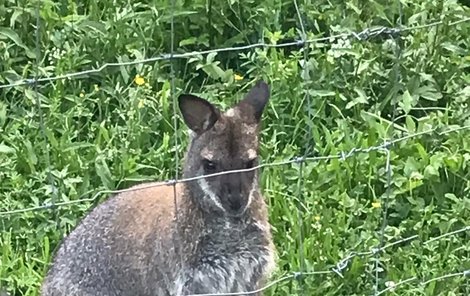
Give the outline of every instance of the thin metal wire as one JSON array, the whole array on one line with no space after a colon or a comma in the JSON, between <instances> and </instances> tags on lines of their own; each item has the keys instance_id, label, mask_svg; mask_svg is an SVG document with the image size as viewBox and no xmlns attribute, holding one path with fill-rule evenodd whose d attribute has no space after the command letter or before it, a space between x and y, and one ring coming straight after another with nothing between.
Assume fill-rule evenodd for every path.
<instances>
[{"instance_id":1,"label":"thin metal wire","mask_svg":"<svg viewBox=\"0 0 470 296\"><path fill-rule=\"evenodd\" d=\"M385 245L379 248L375 247L368 251L357 252L353 251L348 252L349 255L339 261L339 262L348 261L356 257L361 257L374 255L378 253L381 253L395 246L402 244L406 242L410 242L419 239L419 235L412 235L412 236L401 239ZM457 234L465 232L470 231L470 225L465 227L452 231L436 237L434 237L425 241L421 242L421 245L424 246L447 237L453 236Z\"/></svg>"},{"instance_id":2,"label":"thin metal wire","mask_svg":"<svg viewBox=\"0 0 470 296\"><path fill-rule=\"evenodd\" d=\"M177 104L175 81L174 58L174 41L175 37L174 24L175 0L171 0L171 9L170 47L170 74L171 94L173 105L173 117L174 139L174 150L175 148L174 157L175 164L174 169L174 174L173 193L174 213L174 217L176 225L176 230L173 237L174 249L176 250L181 262L183 262L182 258L183 256L182 250L180 225L179 216L179 208L178 204L177 191L176 187L179 176L179 160L178 119Z\"/></svg>"},{"instance_id":3,"label":"thin metal wire","mask_svg":"<svg viewBox=\"0 0 470 296\"><path fill-rule=\"evenodd\" d=\"M388 203L390 198L391 184L391 176L392 172L391 165L391 155L390 146L385 149L386 153L386 171L387 179L386 198L382 198L384 206L382 217L382 223L380 231L379 245L379 249L381 249L384 243L385 237L385 229L388 223L387 224ZM375 283L374 290L377 294L379 283L380 259L380 252L375 252Z\"/></svg>"},{"instance_id":4,"label":"thin metal wire","mask_svg":"<svg viewBox=\"0 0 470 296\"><path fill-rule=\"evenodd\" d=\"M436 129L431 129L429 130L407 135L400 138L397 138L389 142L385 142L380 145L363 148L356 147L346 152L341 152L337 154L325 156L307 157L302 156L293 158L287 160L269 163L263 163L252 168L224 171L212 174L203 175L187 178L181 178L178 180L171 180L149 183L129 188L118 190L105 190L97 192L92 198L83 198L66 202L56 203L55 206L66 206L84 202L93 202L102 194L117 194L155 187L172 185L176 183L182 183L189 182L204 178L208 178L228 174L247 172L262 168L266 168L286 165L303 162L312 162L333 160L334 159L345 160L359 153L369 153L373 151L385 151L386 147L416 137L436 132ZM0 212L0 216L10 215L32 211L43 210L51 208L51 204L44 204L44 205L22 209L3 211L5 212ZM443 135L464 130L470 129L470 125L445 130L437 134L439 135Z\"/></svg>"},{"instance_id":5,"label":"thin metal wire","mask_svg":"<svg viewBox=\"0 0 470 296\"><path fill-rule=\"evenodd\" d=\"M379 249L374 249L370 251L360 252L354 252L342 259L336 264L327 270L304 272L295 272L281 277L271 282L267 285L257 290L231 293L213 293L201 294L181 295L184 296L236 296L257 294L283 282L295 279L300 277L330 274L335 274L343 278L342 272L353 258L374 255L378 252L382 252L391 247L403 243L412 241L418 238L417 234L409 237L407 237L389 244ZM470 226L468 226L463 228L435 237L423 242L423 245L460 233L470 230ZM467 271L445 275L430 279L420 284L425 285L433 281L459 276L470 276L470 270ZM378 296L394 288L417 279L415 276L414 278L408 279L395 284L394 286L377 292Z\"/></svg>"},{"instance_id":6,"label":"thin metal wire","mask_svg":"<svg viewBox=\"0 0 470 296\"><path fill-rule=\"evenodd\" d=\"M457 234L462 232L469 231L470 231L470 225L469 225L465 227L464 228L447 233L433 238L429 239L422 244L427 244L431 243L435 241L441 240L443 238Z\"/></svg>"},{"instance_id":7,"label":"thin metal wire","mask_svg":"<svg viewBox=\"0 0 470 296\"><path fill-rule=\"evenodd\" d=\"M348 251L348 255L340 260L336 265L332 267L332 271L334 272L342 278L343 278L342 272L348 265L353 258L360 257L373 256L379 253L382 253L388 249L406 242L410 242L419 239L419 235L412 235L414 236L407 237L388 244L379 248L375 248L375 247L368 251L357 252L355 251ZM422 247L423 246L450 236L465 232L470 231L470 225L465 227L464 227L427 240L421 243ZM381 293L378 291L373 291L377 296Z\"/></svg>"},{"instance_id":8,"label":"thin metal wire","mask_svg":"<svg viewBox=\"0 0 470 296\"><path fill-rule=\"evenodd\" d=\"M306 264L304 252L304 230L302 212L302 203L305 183L304 176L304 167L305 163L301 161L299 169L297 189L298 187L298 194L296 206L297 210L298 238L298 247L300 266L300 274L296 278L299 284L300 295L304 295L305 291L304 290L305 285L302 274L306 269ZM306 42L307 38L303 19L298 5L297 0L293 0L301 30L301 39L303 43L303 64L302 71L305 93L305 99L307 103L308 121L307 130L308 128L307 136L305 140L305 144L304 159L308 156L312 147L311 142L312 127L311 120L312 122L310 98L308 89L306 89L307 79L309 74L308 61L308 52L309 44Z\"/></svg>"},{"instance_id":9,"label":"thin metal wire","mask_svg":"<svg viewBox=\"0 0 470 296\"><path fill-rule=\"evenodd\" d=\"M46 164L47 180L50 185L51 195L51 205L53 218L56 222L56 228L59 228L59 218L57 214L56 208L57 190L55 186L54 178L52 172L50 150L48 146L48 141L46 129L44 121L44 116L41 105L41 101L38 87L38 83L33 83L34 94L35 93L36 106L39 118L40 131L44 142L44 155ZM41 36L40 27L41 27L40 14L41 5L42 1L38 0L35 10L36 25L35 36L35 44L36 66L35 73L36 81L39 76L40 72L39 68L41 63L41 53L40 40Z\"/></svg>"},{"instance_id":10,"label":"thin metal wire","mask_svg":"<svg viewBox=\"0 0 470 296\"><path fill-rule=\"evenodd\" d=\"M433 278L423 281L420 282L419 285L424 286L428 285L429 283L455 277L463 277L470 276L470 270L465 270L465 271L447 274ZM386 288L378 292L376 295L381 295L389 291L392 291L401 286L415 281L418 280L418 277L412 277L410 278L409 278L393 284Z\"/></svg>"},{"instance_id":11,"label":"thin metal wire","mask_svg":"<svg viewBox=\"0 0 470 296\"><path fill-rule=\"evenodd\" d=\"M47 148L47 135L45 129L38 88L38 83L64 79L68 79L100 72L108 67L131 65L169 59L171 63L171 95L175 104L175 87L173 61L177 58L183 58L215 52L219 52L241 50L259 47L283 47L295 45L304 47L304 59L306 63L308 55L307 51L309 43L328 41L332 38L345 37L354 37L363 40L384 34L394 36L400 33L414 30L423 29L443 24L441 21L419 26L404 28L388 28L384 27L364 30L358 33L346 33L333 36L307 40L301 15L298 8L297 1L294 0L302 31L302 41L273 45L261 43L238 47L224 48L190 53L174 54L174 0L172 0L171 31L171 48L170 53L153 58L123 63L108 63L97 69L72 73L59 76L44 78L39 78L40 52L39 20L40 1L38 1L37 11L36 46L36 71L34 79L20 80L11 84L0 85L0 89L22 85L33 85L36 92L36 96L39 112L41 128ZM48 176L53 192L51 204L25 209L0 212L0 216L31 211L53 208L55 213L56 207L70 205L88 201L93 201L101 194L126 192L142 188L170 185L174 186L178 183L219 175L253 170L263 167L268 167L295 163L299 163L301 168L300 174L302 174L302 168L305 162L338 159L344 160L358 153L368 153L372 151L382 151L386 152L387 192L385 202L388 203L391 184L390 145L436 131L435 129L405 136L404 137L385 142L381 145L364 148L355 148L347 152L342 152L337 155L314 157L307 157L307 152L301 157L279 162L263 164L251 169L228 171L215 174L178 180L178 149L175 149L175 179L129 189L99 192L92 198L82 199L68 202L56 203L56 192L51 170L49 151L46 151L46 161L48 168ZM346 269L351 259L357 256L377 255L387 249L400 244L418 239L417 235L406 238L384 245L384 227L382 227L380 247L366 252L354 253L341 260L329 270L305 272L305 267L301 264L301 271L282 277L257 290L249 292L209 294L198 294L198 296L225 295L230 296L256 294L282 282L306 276L335 273L341 276L342 271ZM422 281L420 285L426 285L432 282L454 277L470 275L470 269L465 271L448 274ZM376 274L376 295L380 295L397 287L418 280L417 276L407 279L378 292L378 274ZM423 244L428 244L459 233L470 230L470 226L426 240ZM464 126L438 133L442 135L470 128L470 126ZM448 24L450 26L470 21L470 17ZM174 104L174 126L176 134L177 126L176 105ZM386 222L387 212L385 208L383 221ZM303 252L303 239L301 235L300 246ZM401 4L400 5L400 23L402 19ZM175 145L178 146L178 138L175 136ZM307 103L310 108L310 102L308 98ZM175 193L175 208L176 206L176 191ZM304 265L306 260L302 259Z\"/></svg>"},{"instance_id":12,"label":"thin metal wire","mask_svg":"<svg viewBox=\"0 0 470 296\"><path fill-rule=\"evenodd\" d=\"M296 41L278 44L273 44L259 43L235 47L231 47L207 50L203 51L197 51L178 54L163 54L155 57L126 62L120 62L106 63L98 68L70 73L62 75L47 77L36 79L21 79L12 83L0 85L0 89L8 88L36 83L49 82L57 80L78 78L83 76L86 77L100 72L107 68L112 67L128 66L133 65L160 61L170 59L170 55L173 59L188 58L213 53L217 53L235 51L240 51L258 48L279 48L295 46L303 46L304 43L329 42L338 38L355 38L361 41L376 37L382 35L394 35L428 28L444 24L442 20L427 24L402 28L402 29L384 27L368 28L360 32L341 33L326 37L315 38L304 41ZM453 26L470 21L470 17L446 24L449 26Z\"/></svg>"},{"instance_id":13,"label":"thin metal wire","mask_svg":"<svg viewBox=\"0 0 470 296\"><path fill-rule=\"evenodd\" d=\"M182 296L238 296L251 295L259 293L264 291L274 286L286 281L298 278L302 275L304 276L308 276L325 274L329 274L332 272L330 271L313 271L311 272L296 272L282 277L278 279L271 282L265 286L256 290L250 291L241 292L223 293L196 294L184 295Z\"/></svg>"},{"instance_id":14,"label":"thin metal wire","mask_svg":"<svg viewBox=\"0 0 470 296\"><path fill-rule=\"evenodd\" d=\"M177 103L175 83L174 57L174 38L175 40L174 23L175 0L171 0L171 30L170 53L170 61L171 91L171 95L173 103L173 119L174 135L175 155L174 153L175 161L175 180L178 180L179 173L179 152L178 148L179 144L178 137L178 118Z\"/></svg>"},{"instance_id":15,"label":"thin metal wire","mask_svg":"<svg viewBox=\"0 0 470 296\"><path fill-rule=\"evenodd\" d=\"M392 97L392 118L389 126L391 129L391 137L394 138L394 131L396 115L396 109L397 99L401 77L400 69L401 65L400 60L401 60L402 50L401 42L399 34L392 34L391 36L395 42L395 58L393 70L394 79L392 89L394 93ZM392 178L391 155L391 149L392 145L388 145L386 148L387 155L386 160L386 191L385 198L381 198L383 202L382 219L379 240L379 249L382 248L385 242L385 231L388 224L388 209L391 196ZM380 257L381 253L377 251L375 258L375 281L374 292L376 296L379 290L380 270ZM397 27L398 25L398 30L402 30L403 12L400 0L397 1L399 17Z\"/></svg>"}]
</instances>

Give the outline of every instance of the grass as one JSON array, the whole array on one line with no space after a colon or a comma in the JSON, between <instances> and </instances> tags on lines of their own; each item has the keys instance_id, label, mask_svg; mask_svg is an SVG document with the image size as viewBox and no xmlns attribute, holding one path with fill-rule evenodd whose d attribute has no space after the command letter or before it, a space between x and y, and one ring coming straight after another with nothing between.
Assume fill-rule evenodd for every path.
<instances>
[{"instance_id":1,"label":"grass","mask_svg":"<svg viewBox=\"0 0 470 296\"><path fill-rule=\"evenodd\" d=\"M195 92L224 108L239 99L254 80L265 79L272 87L272 98L265 114L261 153L264 162L269 163L304 155L325 156L380 145L386 140L421 133L390 146L391 186L387 186L386 152L378 151L357 153L348 158L316 161L263 169L262 181L279 256L277 277L299 271L328 271L353 251L366 252L379 245L385 201L388 207L384 239L386 244L416 235L417 239L394 245L375 256L369 255L352 258L341 273L316 274L280 283L270 288L267 295L365 295L374 293L376 264L379 268L379 289L414 277L418 279L399 286L390 295L468 295L470 291L468 277L456 276L422 285L418 282L469 270L469 230L423 244L428 240L468 226L470 210L470 136L468 107L470 103L470 22L448 27L449 22L470 16L468 5L455 1L402 1L404 26L412 26L442 19L445 25L410 32L398 39L378 38L365 41L351 40L338 49L339 40L309 44L306 61L302 47L296 47L230 52L173 61L175 93L171 92L171 74L169 61L108 68L98 73L75 79L39 84L37 98L34 87L24 86L0 89L0 212L92 197L101 190L121 189L140 182L174 178L176 153L182 158L187 140L181 118L177 114L178 130L174 132L173 98L180 92ZM0 3L0 85L35 76L37 56L41 77L95 68L106 62L125 62L169 52L171 11L167 1L40 1L39 57L34 38L36 1L18 0ZM280 43L298 39L300 25L292 1L212 1L175 1L175 47L178 53L259 42ZM0 216L0 287L16 295L35 295L56 246L94 203L84 202L55 209ZM309 39L378 26L397 26L398 4L381 1L325 1L298 1ZM136 84L135 75L140 75L145 83ZM38 97L43 116L42 125L37 102ZM399 59L396 54L398 45L402 49ZM97 203L110 195L100 195Z\"/></svg>"}]
</instances>

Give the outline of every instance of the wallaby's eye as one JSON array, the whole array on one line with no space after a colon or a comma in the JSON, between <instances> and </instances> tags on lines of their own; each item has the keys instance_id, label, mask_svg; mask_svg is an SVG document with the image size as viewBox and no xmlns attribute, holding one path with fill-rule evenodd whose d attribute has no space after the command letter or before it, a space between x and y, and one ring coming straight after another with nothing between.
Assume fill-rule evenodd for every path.
<instances>
[{"instance_id":1,"label":"wallaby's eye","mask_svg":"<svg viewBox=\"0 0 470 296\"><path fill-rule=\"evenodd\" d=\"M248 169L253 168L256 164L256 159L252 159L246 162L245 163L245 168Z\"/></svg>"},{"instance_id":2,"label":"wallaby's eye","mask_svg":"<svg viewBox=\"0 0 470 296\"><path fill-rule=\"evenodd\" d=\"M207 172L211 172L215 171L216 167L216 164L214 162L207 159L204 159L203 162L203 166L205 171Z\"/></svg>"}]
</instances>

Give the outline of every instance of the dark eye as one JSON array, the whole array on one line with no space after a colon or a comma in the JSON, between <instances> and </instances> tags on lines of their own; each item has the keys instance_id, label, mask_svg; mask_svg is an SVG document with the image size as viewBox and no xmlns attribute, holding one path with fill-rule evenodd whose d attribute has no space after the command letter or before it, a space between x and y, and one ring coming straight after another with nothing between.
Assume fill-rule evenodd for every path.
<instances>
[{"instance_id":1,"label":"dark eye","mask_svg":"<svg viewBox=\"0 0 470 296\"><path fill-rule=\"evenodd\" d=\"M252 159L246 162L245 163L245 168L248 169L253 168L256 164L256 159Z\"/></svg>"},{"instance_id":2,"label":"dark eye","mask_svg":"<svg viewBox=\"0 0 470 296\"><path fill-rule=\"evenodd\" d=\"M203 162L203 166L205 171L207 172L211 172L215 171L216 167L216 164L214 162L207 159L204 159Z\"/></svg>"}]
</instances>

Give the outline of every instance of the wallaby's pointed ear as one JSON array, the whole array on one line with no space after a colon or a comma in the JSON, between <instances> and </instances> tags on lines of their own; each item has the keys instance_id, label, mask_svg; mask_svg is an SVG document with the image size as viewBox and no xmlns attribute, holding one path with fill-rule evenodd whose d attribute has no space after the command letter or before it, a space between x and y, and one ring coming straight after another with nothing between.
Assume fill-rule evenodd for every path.
<instances>
[{"instance_id":1,"label":"wallaby's pointed ear","mask_svg":"<svg viewBox=\"0 0 470 296\"><path fill-rule=\"evenodd\" d=\"M270 90L268 84L263 81L258 81L252 89L247 93L245 97L238 105L239 109L244 113L251 112L255 119L255 120L259 122L265 107L270 97Z\"/></svg>"},{"instance_id":2,"label":"wallaby's pointed ear","mask_svg":"<svg viewBox=\"0 0 470 296\"><path fill-rule=\"evenodd\" d=\"M220 111L214 106L206 100L196 96L188 94L184 94L179 96L178 100L180 109L183 116L184 121L189 128L197 134L201 134L211 128L220 117Z\"/></svg>"}]
</instances>

